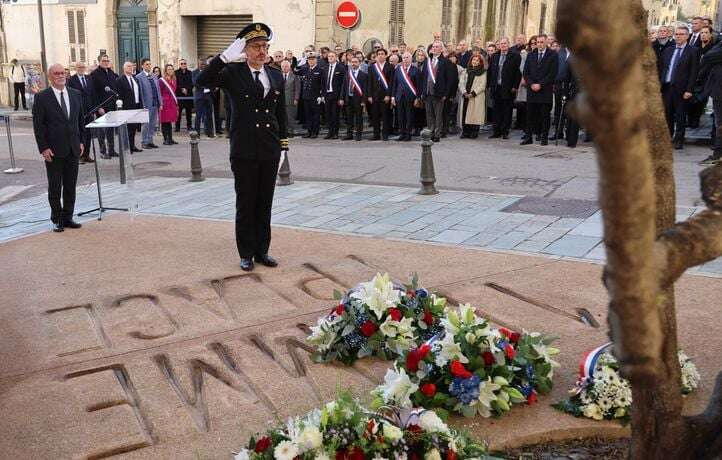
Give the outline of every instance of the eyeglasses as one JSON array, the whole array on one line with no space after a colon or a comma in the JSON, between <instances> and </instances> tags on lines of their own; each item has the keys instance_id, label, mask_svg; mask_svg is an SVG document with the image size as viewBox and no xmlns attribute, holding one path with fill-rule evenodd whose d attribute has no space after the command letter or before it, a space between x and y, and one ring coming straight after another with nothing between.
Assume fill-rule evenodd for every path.
<instances>
[{"instance_id":1,"label":"eyeglasses","mask_svg":"<svg viewBox=\"0 0 722 460\"><path fill-rule=\"evenodd\" d=\"M179 66L185 66L188 64L183 62L179 64L181 65Z\"/></svg>"}]
</instances>

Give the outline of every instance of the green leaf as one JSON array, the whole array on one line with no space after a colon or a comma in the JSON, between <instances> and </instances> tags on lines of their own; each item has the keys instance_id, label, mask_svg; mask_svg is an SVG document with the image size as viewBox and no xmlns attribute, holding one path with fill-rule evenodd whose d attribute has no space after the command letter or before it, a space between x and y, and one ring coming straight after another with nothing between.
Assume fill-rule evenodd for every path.
<instances>
[{"instance_id":1,"label":"green leaf","mask_svg":"<svg viewBox=\"0 0 722 460\"><path fill-rule=\"evenodd\" d=\"M344 295L339 291L335 289L334 288L333 295L334 300L339 300L343 299Z\"/></svg>"},{"instance_id":2,"label":"green leaf","mask_svg":"<svg viewBox=\"0 0 722 460\"><path fill-rule=\"evenodd\" d=\"M476 407L464 405L461 409L461 412L464 417L470 418L475 417L477 410L476 412Z\"/></svg>"}]
</instances>

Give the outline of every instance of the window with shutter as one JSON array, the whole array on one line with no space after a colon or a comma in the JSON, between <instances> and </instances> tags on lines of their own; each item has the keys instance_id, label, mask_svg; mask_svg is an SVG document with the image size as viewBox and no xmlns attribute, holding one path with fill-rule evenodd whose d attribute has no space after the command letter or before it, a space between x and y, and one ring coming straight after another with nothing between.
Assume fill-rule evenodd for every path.
<instances>
[{"instance_id":1,"label":"window with shutter","mask_svg":"<svg viewBox=\"0 0 722 460\"><path fill-rule=\"evenodd\" d=\"M68 10L67 13L68 29L69 39L69 43L72 45L76 43L76 38L75 15L73 10Z\"/></svg>"},{"instance_id":2,"label":"window with shutter","mask_svg":"<svg viewBox=\"0 0 722 460\"><path fill-rule=\"evenodd\" d=\"M389 45L394 44L398 44L404 40L404 26L405 22L404 19L405 9L404 0L391 0L390 8L389 29Z\"/></svg>"},{"instance_id":3,"label":"window with shutter","mask_svg":"<svg viewBox=\"0 0 722 460\"><path fill-rule=\"evenodd\" d=\"M452 0L443 0L442 7L442 14L441 35L442 41L446 43L451 40L452 18Z\"/></svg>"},{"instance_id":4,"label":"window with shutter","mask_svg":"<svg viewBox=\"0 0 722 460\"><path fill-rule=\"evenodd\" d=\"M483 0L474 0L472 19L472 35L473 41L481 37L483 24L482 22L483 14Z\"/></svg>"},{"instance_id":5,"label":"window with shutter","mask_svg":"<svg viewBox=\"0 0 722 460\"><path fill-rule=\"evenodd\" d=\"M86 38L85 15L85 11L71 9L66 11L68 25L69 49L69 63L71 66L76 62L86 60Z\"/></svg>"}]
</instances>

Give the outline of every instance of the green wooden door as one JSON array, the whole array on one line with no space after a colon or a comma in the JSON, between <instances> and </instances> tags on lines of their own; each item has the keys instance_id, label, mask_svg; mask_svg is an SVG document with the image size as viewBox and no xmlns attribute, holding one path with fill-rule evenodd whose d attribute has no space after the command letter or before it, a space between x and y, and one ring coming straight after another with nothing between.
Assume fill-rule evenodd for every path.
<instances>
[{"instance_id":1,"label":"green wooden door","mask_svg":"<svg viewBox=\"0 0 722 460\"><path fill-rule=\"evenodd\" d=\"M150 57L147 12L147 6L145 1L126 1L120 3L117 13L118 35L118 47L117 68L120 73L123 63L127 61L132 61L137 62L140 66L140 60L145 57Z\"/></svg>"}]
</instances>

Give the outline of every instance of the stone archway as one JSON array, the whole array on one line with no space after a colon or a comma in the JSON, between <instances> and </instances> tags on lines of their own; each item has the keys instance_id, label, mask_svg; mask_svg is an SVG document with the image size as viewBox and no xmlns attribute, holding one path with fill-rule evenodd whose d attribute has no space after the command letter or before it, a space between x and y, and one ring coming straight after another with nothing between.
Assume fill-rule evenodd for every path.
<instances>
[{"instance_id":1,"label":"stone archway","mask_svg":"<svg viewBox=\"0 0 722 460\"><path fill-rule=\"evenodd\" d=\"M160 57L158 45L158 24L157 20L158 0L107 0L105 13L106 17L106 40L108 44L107 51L111 58L119 67L123 63L118 63L119 55L119 51L118 34L119 30L118 17L118 9L124 4L130 4L145 3L147 8L147 18L149 57L155 62L159 62ZM119 71L120 67L115 70Z\"/></svg>"}]
</instances>

